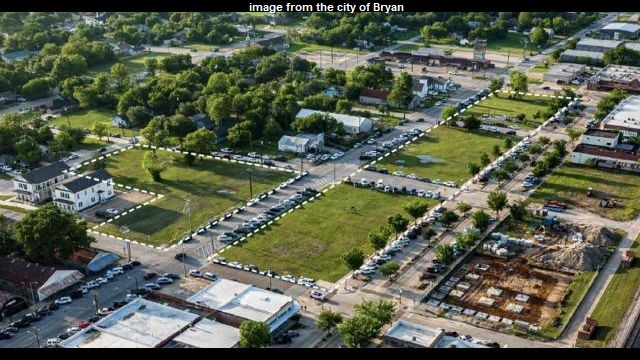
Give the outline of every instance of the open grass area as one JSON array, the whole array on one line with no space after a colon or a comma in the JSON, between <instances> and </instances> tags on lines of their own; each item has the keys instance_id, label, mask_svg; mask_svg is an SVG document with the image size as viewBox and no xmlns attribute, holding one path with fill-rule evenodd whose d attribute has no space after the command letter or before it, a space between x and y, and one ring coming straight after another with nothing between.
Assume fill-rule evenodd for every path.
<instances>
[{"instance_id":1,"label":"open grass area","mask_svg":"<svg viewBox=\"0 0 640 360\"><path fill-rule=\"evenodd\" d=\"M142 54L118 60L112 63L104 64L94 67L90 68L90 74L96 75L101 72L109 72L112 65L116 63L122 63L126 69L129 74L133 74L145 71L144 61L148 58L156 58L158 62L169 54L147 53Z\"/></svg>"},{"instance_id":2,"label":"open grass area","mask_svg":"<svg viewBox=\"0 0 640 360\"><path fill-rule=\"evenodd\" d=\"M440 179L444 181L453 181L460 185L470 178L467 168L469 162L478 162L481 154L486 152L490 157L493 145L503 146L505 136L481 132L471 132L458 128L441 126L430 132L426 139L421 139L407 146L402 150L378 162L378 167L386 167L390 172L401 171L407 174L413 173L420 177L427 177L431 179Z\"/></svg>"},{"instance_id":3,"label":"open grass area","mask_svg":"<svg viewBox=\"0 0 640 360\"><path fill-rule=\"evenodd\" d=\"M97 150L103 147L105 147L109 145L106 141L106 137L103 137L103 141L97 140L99 139L86 137L85 138L80 146L80 149L89 150Z\"/></svg>"},{"instance_id":4,"label":"open grass area","mask_svg":"<svg viewBox=\"0 0 640 360\"><path fill-rule=\"evenodd\" d=\"M534 72L545 73L550 69L546 67L545 68L544 64L540 63L538 64L537 64L533 67L529 69L529 72Z\"/></svg>"},{"instance_id":5,"label":"open grass area","mask_svg":"<svg viewBox=\"0 0 640 360\"><path fill-rule=\"evenodd\" d=\"M255 235L245 242L224 251L221 255L228 261L238 261L244 264L255 264L261 269L272 269L281 274L288 273L298 276L304 276L334 282L349 272L341 259L342 255L355 248L360 248L367 255L373 252L367 237L370 231L377 229L379 225L385 224L388 216L403 212L402 206L415 198L404 195L397 195L353 187L348 185L340 185L325 195L288 215L272 225L271 229ZM433 200L426 200L433 206L437 203Z\"/></svg>"},{"instance_id":6,"label":"open grass area","mask_svg":"<svg viewBox=\"0 0 640 360\"><path fill-rule=\"evenodd\" d=\"M421 47L418 45L408 44L404 44L402 45L395 50L400 51L415 51L419 49Z\"/></svg>"},{"instance_id":7,"label":"open grass area","mask_svg":"<svg viewBox=\"0 0 640 360\"><path fill-rule=\"evenodd\" d=\"M555 199L566 202L570 205L584 209L603 217L619 221L626 221L635 218L640 212L640 176L630 173L616 172L580 166L567 163L558 168L529 198L535 202L543 203L551 199ZM600 199L604 195L616 201L616 208L608 208L600 207ZM585 196L590 186L594 191L594 197Z\"/></svg>"},{"instance_id":8,"label":"open grass area","mask_svg":"<svg viewBox=\"0 0 640 360\"><path fill-rule=\"evenodd\" d=\"M287 51L294 53L303 51L307 52L330 51L333 49L334 52L339 52L356 54L367 54L367 51L357 50L352 49L354 48L334 47L328 46L308 43L297 41L299 42L292 42L289 47Z\"/></svg>"},{"instance_id":9,"label":"open grass area","mask_svg":"<svg viewBox=\"0 0 640 360\"><path fill-rule=\"evenodd\" d=\"M525 122L519 122L505 121L509 124L516 124L524 129L532 129L537 127L547 119L541 118L533 118L539 110L542 114L547 108L549 100L545 98L529 96L525 96L509 99L508 94L502 93L498 93L482 101L465 111L480 116L487 114L491 117L496 116L516 117L521 113L525 114Z\"/></svg>"},{"instance_id":10,"label":"open grass area","mask_svg":"<svg viewBox=\"0 0 640 360\"><path fill-rule=\"evenodd\" d=\"M7 200L12 198L16 196L12 195L0 195L0 200Z\"/></svg>"},{"instance_id":11,"label":"open grass area","mask_svg":"<svg viewBox=\"0 0 640 360\"><path fill-rule=\"evenodd\" d=\"M610 281L606 289L595 308L591 316L598 321L598 327L594 335L592 340L584 340L578 339L576 345L580 347L606 347L615 335L624 318L625 314L634 301L635 295L640 285L640 263L637 259L630 268L619 268ZM638 237L632 245L631 249L635 252L636 256L640 255L640 237Z\"/></svg>"},{"instance_id":12,"label":"open grass area","mask_svg":"<svg viewBox=\"0 0 640 360\"><path fill-rule=\"evenodd\" d=\"M0 204L0 208L18 213L26 214L30 211L21 207L12 206L3 204Z\"/></svg>"},{"instance_id":13,"label":"open grass area","mask_svg":"<svg viewBox=\"0 0 640 360\"><path fill-rule=\"evenodd\" d=\"M237 164L213 160L196 160L193 166L182 165L182 156L158 151L158 155L166 156L174 160L163 174L161 182L154 182L141 165L144 154L147 150L132 149L109 158L106 169L114 176L116 182L166 195L165 197L156 201L151 204L124 216L100 228L100 231L155 245L166 244L175 239L178 240L189 231L188 215L183 211L187 196L191 201L190 209L193 227L203 224L207 220L218 217L223 212L243 203L250 198L249 179L250 168L252 169L253 189L254 196L269 189L290 177L290 173L274 171ZM121 228L124 224L130 231L123 235Z\"/></svg>"},{"instance_id":14,"label":"open grass area","mask_svg":"<svg viewBox=\"0 0 640 360\"><path fill-rule=\"evenodd\" d=\"M539 49L530 43L529 37L519 33L513 33L509 32L503 39L492 40L487 42L487 52L495 52L510 53L516 55L521 55L524 49L524 40L526 39L528 42L526 49L527 56L531 52L537 52ZM447 38L435 39L431 39L429 43L439 45L451 45L453 50L465 50L472 51L472 47L468 47L460 46L460 41L452 37L445 37ZM562 40L557 38L553 38L548 40L548 43L542 47L546 48Z\"/></svg>"},{"instance_id":15,"label":"open grass area","mask_svg":"<svg viewBox=\"0 0 640 360\"><path fill-rule=\"evenodd\" d=\"M73 112L68 115L63 115L50 120L48 121L52 125L60 126L69 124L73 127L82 128L91 130L94 123L102 123L106 124L110 132L121 134L124 132L124 136L130 137L139 135L139 131L135 129L122 129L113 127L112 123L112 119L115 114L114 110L102 109L93 109L91 110L78 110Z\"/></svg>"},{"instance_id":16,"label":"open grass area","mask_svg":"<svg viewBox=\"0 0 640 360\"><path fill-rule=\"evenodd\" d=\"M4 120L8 118L11 118L11 120L21 123L29 122L35 119L39 119L41 115L38 111L34 110L28 110L30 111L21 112L17 112L6 114L2 116L0 116L0 121Z\"/></svg>"}]
</instances>

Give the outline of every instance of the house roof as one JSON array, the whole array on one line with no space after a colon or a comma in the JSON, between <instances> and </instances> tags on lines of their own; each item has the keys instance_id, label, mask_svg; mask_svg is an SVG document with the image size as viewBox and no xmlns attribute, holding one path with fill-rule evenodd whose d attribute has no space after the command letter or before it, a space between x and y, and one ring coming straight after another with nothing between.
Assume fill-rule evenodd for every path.
<instances>
[{"instance_id":1,"label":"house roof","mask_svg":"<svg viewBox=\"0 0 640 360\"><path fill-rule=\"evenodd\" d=\"M603 27L602 30L620 31L631 32L636 32L640 30L640 25L629 23L625 23L617 22L615 23L611 23Z\"/></svg>"},{"instance_id":2,"label":"house roof","mask_svg":"<svg viewBox=\"0 0 640 360\"><path fill-rule=\"evenodd\" d=\"M575 148L574 153L581 153L600 157L609 158L620 160L631 161L636 162L640 159L640 155L632 153L614 150L603 147L581 144L580 144Z\"/></svg>"},{"instance_id":3,"label":"house roof","mask_svg":"<svg viewBox=\"0 0 640 360\"><path fill-rule=\"evenodd\" d=\"M591 136L601 137L614 139L614 138L618 137L619 133L618 131L614 131L604 130L592 128L593 129L587 129L584 133L584 135Z\"/></svg>"},{"instance_id":4,"label":"house roof","mask_svg":"<svg viewBox=\"0 0 640 360\"><path fill-rule=\"evenodd\" d=\"M581 46L595 46L609 48L614 48L618 46L622 43L622 41L614 40L599 39L587 38L582 38L576 45L577 48Z\"/></svg>"},{"instance_id":5,"label":"house roof","mask_svg":"<svg viewBox=\"0 0 640 360\"><path fill-rule=\"evenodd\" d=\"M567 56L577 58L583 57L588 58L602 60L604 56L604 53L592 51L587 51L570 49L565 51L560 55L563 56Z\"/></svg>"},{"instance_id":6,"label":"house roof","mask_svg":"<svg viewBox=\"0 0 640 360\"><path fill-rule=\"evenodd\" d=\"M29 283L36 283L38 287L42 286L56 271L56 269L52 267L48 267L32 263L23 259L9 256L0 257L0 279L14 284L19 286L23 283L27 284L27 288Z\"/></svg>"},{"instance_id":7,"label":"house roof","mask_svg":"<svg viewBox=\"0 0 640 360\"><path fill-rule=\"evenodd\" d=\"M207 128L205 129L211 130L215 128L215 126L213 122L207 114L202 113L191 116L190 118L198 129L203 128Z\"/></svg>"},{"instance_id":8,"label":"house roof","mask_svg":"<svg viewBox=\"0 0 640 360\"><path fill-rule=\"evenodd\" d=\"M28 182L32 184L42 183L49 180L62 175L65 171L70 169L68 165L62 161L58 161L49 165L43 166L22 175L21 177Z\"/></svg>"},{"instance_id":9,"label":"house roof","mask_svg":"<svg viewBox=\"0 0 640 360\"><path fill-rule=\"evenodd\" d=\"M386 100L390 93L390 91L385 89L364 88L361 92L360 95L361 96L375 98L379 99Z\"/></svg>"},{"instance_id":10,"label":"house roof","mask_svg":"<svg viewBox=\"0 0 640 360\"><path fill-rule=\"evenodd\" d=\"M371 120L364 117L348 115L321 111L308 109L301 109L297 115L295 119L309 116L313 114L325 114L330 116L334 118L337 122L341 123L346 126L353 127L357 127L361 126L363 122Z\"/></svg>"},{"instance_id":11,"label":"house roof","mask_svg":"<svg viewBox=\"0 0 640 360\"><path fill-rule=\"evenodd\" d=\"M62 109L66 107L72 107L76 106L76 102L74 100L70 99L53 99L53 100L48 103L47 103L46 107L52 110L57 110Z\"/></svg>"},{"instance_id":12,"label":"house roof","mask_svg":"<svg viewBox=\"0 0 640 360\"><path fill-rule=\"evenodd\" d=\"M310 141L310 139L302 137L295 136L283 135L278 142L279 147L280 146L284 146L303 147L307 145Z\"/></svg>"},{"instance_id":13,"label":"house roof","mask_svg":"<svg viewBox=\"0 0 640 360\"><path fill-rule=\"evenodd\" d=\"M94 172L84 176L81 176L75 179L68 182L62 184L62 186L70 191L70 192L75 193L85 190L92 187L96 185L102 181L107 181L113 178L109 173L101 169Z\"/></svg>"}]
</instances>

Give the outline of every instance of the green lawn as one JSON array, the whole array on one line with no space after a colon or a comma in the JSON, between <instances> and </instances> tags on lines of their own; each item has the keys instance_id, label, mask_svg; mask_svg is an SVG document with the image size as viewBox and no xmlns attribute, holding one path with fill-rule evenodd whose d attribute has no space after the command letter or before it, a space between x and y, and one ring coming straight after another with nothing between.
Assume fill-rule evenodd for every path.
<instances>
[{"instance_id":1,"label":"green lawn","mask_svg":"<svg viewBox=\"0 0 640 360\"><path fill-rule=\"evenodd\" d=\"M418 50L421 46L417 45L409 44L404 44L402 45L395 50L398 51L414 51Z\"/></svg>"},{"instance_id":2,"label":"green lawn","mask_svg":"<svg viewBox=\"0 0 640 360\"><path fill-rule=\"evenodd\" d=\"M21 207L10 206L8 205L0 204L0 208L8 210L19 213L25 214L29 213L30 210L25 209Z\"/></svg>"},{"instance_id":3,"label":"green lawn","mask_svg":"<svg viewBox=\"0 0 640 360\"><path fill-rule=\"evenodd\" d=\"M541 63L534 66L534 67L529 70L529 72L536 72L545 73L550 69L546 67Z\"/></svg>"},{"instance_id":4,"label":"green lawn","mask_svg":"<svg viewBox=\"0 0 640 360\"><path fill-rule=\"evenodd\" d=\"M21 123L29 122L40 117L41 114L37 111L33 110L31 110L23 113L15 112L7 114L6 114L0 117L0 120L5 120L9 118L14 121Z\"/></svg>"},{"instance_id":5,"label":"green lawn","mask_svg":"<svg viewBox=\"0 0 640 360\"><path fill-rule=\"evenodd\" d=\"M122 63L126 69L129 74L133 74L145 71L144 61L148 58L155 58L159 61L166 57L169 54L147 53L146 53L118 60L112 63L104 64L90 68L90 74L95 75L102 72L109 72L111 67L116 63Z\"/></svg>"},{"instance_id":6,"label":"green lawn","mask_svg":"<svg viewBox=\"0 0 640 360\"><path fill-rule=\"evenodd\" d=\"M504 38L487 42L487 51L494 52L510 53L515 55L519 55L523 53L524 47L523 41L526 39L528 42L526 49L526 54L544 49L560 41L560 39L554 38L549 40L547 44L540 49L532 45L529 40L529 37L519 33L508 33ZM445 45L451 45L453 50L464 50L471 51L473 47L464 47L459 45L459 40L452 37L448 37L440 39L434 39L430 40L430 44Z\"/></svg>"},{"instance_id":7,"label":"green lawn","mask_svg":"<svg viewBox=\"0 0 640 360\"><path fill-rule=\"evenodd\" d=\"M630 269L620 268L612 278L591 316L598 321L598 327L592 340L587 341L579 339L576 344L581 347L605 347L613 338L618 328L622 322L626 312L632 304L637 290L640 286L640 263L637 259ZM640 255L640 236L634 242L631 247L634 251L636 256Z\"/></svg>"},{"instance_id":8,"label":"green lawn","mask_svg":"<svg viewBox=\"0 0 640 360\"><path fill-rule=\"evenodd\" d=\"M114 176L116 182L166 195L155 202L100 228L100 231L156 245L168 243L175 239L179 240L189 229L188 216L183 212L186 197L191 198L191 207L192 223L194 228L230 209L240 205L250 198L249 179L249 166L213 160L199 160L191 167L181 164L182 156L163 152L158 153L175 159L166 171L162 173L163 180L157 183L152 181L141 165L145 149L132 149L109 158L106 169ZM253 190L254 196L269 189L290 177L291 173L256 168L252 168ZM120 226L127 225L130 231L123 235Z\"/></svg>"},{"instance_id":9,"label":"green lawn","mask_svg":"<svg viewBox=\"0 0 640 360\"><path fill-rule=\"evenodd\" d=\"M103 147L105 147L109 145L106 141L106 137L103 137L103 141L93 138L85 137L84 142L80 145L80 149L91 150L97 150Z\"/></svg>"},{"instance_id":10,"label":"green lawn","mask_svg":"<svg viewBox=\"0 0 640 360\"><path fill-rule=\"evenodd\" d=\"M291 213L272 225L270 230L255 235L239 245L229 248L220 254L228 261L238 261L244 264L255 264L261 269L272 269L281 274L287 273L335 282L349 271L341 259L342 255L354 248L360 248L366 254L371 254L373 250L366 237L372 229L377 229L378 225L386 224L386 218L397 213L404 213L402 206L415 198L404 195L396 195L344 185L339 185L324 196ZM437 203L433 200L426 200L432 205Z\"/></svg>"},{"instance_id":11,"label":"green lawn","mask_svg":"<svg viewBox=\"0 0 640 360\"><path fill-rule=\"evenodd\" d=\"M7 200L14 197L14 195L0 195L0 200Z\"/></svg>"},{"instance_id":12,"label":"green lawn","mask_svg":"<svg viewBox=\"0 0 640 360\"><path fill-rule=\"evenodd\" d=\"M626 221L635 218L640 212L640 176L634 174L609 171L574 165L567 163L558 168L530 197L533 201L541 203L551 199L561 200L572 206L579 207L609 219L620 221ZM616 201L616 208L604 208L599 206L600 198L605 195ZM592 197L586 197L587 189L592 187L596 195Z\"/></svg>"},{"instance_id":13,"label":"green lawn","mask_svg":"<svg viewBox=\"0 0 640 360\"><path fill-rule=\"evenodd\" d=\"M431 179L440 179L444 181L453 181L460 185L470 177L467 168L468 163L473 161L478 162L481 154L486 152L490 157L493 145L498 145L502 148L504 141L504 136L497 135L481 132L469 132L463 129L441 126L429 133L427 139L421 139L407 146L401 151L387 157L378 163L378 167L386 167L390 172L401 171L407 174L413 173L420 177L427 177ZM422 162L417 156L423 157Z\"/></svg>"},{"instance_id":14,"label":"green lawn","mask_svg":"<svg viewBox=\"0 0 640 360\"><path fill-rule=\"evenodd\" d=\"M110 132L121 134L124 132L124 136L135 136L139 135L139 131L134 129L123 129L112 127L112 119L115 114L114 110L102 109L96 109L94 110L79 110L72 112L69 116L65 115L55 118L49 121L50 124L58 126L70 124L73 127L83 128L91 130L93 124L98 122L106 124Z\"/></svg>"},{"instance_id":15,"label":"green lawn","mask_svg":"<svg viewBox=\"0 0 640 360\"><path fill-rule=\"evenodd\" d=\"M357 51L352 48L334 47L302 42L292 42L289 47L288 51L294 53L303 51L307 52L330 51L332 50L336 53L340 52L347 53L358 54L362 55L368 52L360 50Z\"/></svg>"},{"instance_id":16,"label":"green lawn","mask_svg":"<svg viewBox=\"0 0 640 360\"><path fill-rule=\"evenodd\" d=\"M498 93L480 102L469 109L466 112L481 116L486 114L491 115L501 115L509 117L515 117L519 114L524 113L525 117L526 123L506 121L509 124L515 124L524 129L532 129L537 127L547 119L541 118L535 119L534 114L539 111L542 113L546 111L549 98L527 96L519 97L516 99L508 99L509 94L502 93Z\"/></svg>"}]
</instances>

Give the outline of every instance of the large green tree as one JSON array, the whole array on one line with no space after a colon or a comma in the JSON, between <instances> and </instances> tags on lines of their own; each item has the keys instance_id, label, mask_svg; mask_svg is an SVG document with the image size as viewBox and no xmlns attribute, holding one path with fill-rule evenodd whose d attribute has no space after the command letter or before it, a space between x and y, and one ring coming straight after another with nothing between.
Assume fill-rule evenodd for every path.
<instances>
[{"instance_id":1,"label":"large green tree","mask_svg":"<svg viewBox=\"0 0 640 360\"><path fill-rule=\"evenodd\" d=\"M400 214L395 214L397 215L389 216L387 220L388 224L392 227L396 234L401 232L405 230L409 223L409 220Z\"/></svg>"},{"instance_id":2,"label":"large green tree","mask_svg":"<svg viewBox=\"0 0 640 360\"><path fill-rule=\"evenodd\" d=\"M403 208L409 215L415 219L419 218L420 216L424 215L429 208L429 204L425 201L418 199L416 199L404 205Z\"/></svg>"},{"instance_id":3,"label":"large green tree","mask_svg":"<svg viewBox=\"0 0 640 360\"><path fill-rule=\"evenodd\" d=\"M269 327L266 323L262 322L246 320L241 323L240 328L240 346L243 348L261 348L267 346L271 343L271 336Z\"/></svg>"},{"instance_id":4,"label":"large green tree","mask_svg":"<svg viewBox=\"0 0 640 360\"><path fill-rule=\"evenodd\" d=\"M533 44L539 46L544 46L547 42L549 40L549 36L547 32L541 27L536 27L530 34L530 39Z\"/></svg>"},{"instance_id":5,"label":"large green tree","mask_svg":"<svg viewBox=\"0 0 640 360\"><path fill-rule=\"evenodd\" d=\"M379 335L382 325L374 318L367 316L356 316L351 319L345 321L337 326L338 330L345 342L346 346L351 348L364 347L368 345L372 339Z\"/></svg>"},{"instance_id":6,"label":"large green tree","mask_svg":"<svg viewBox=\"0 0 640 360\"><path fill-rule=\"evenodd\" d=\"M488 194L487 200L487 204L491 210L495 211L497 216L499 216L500 211L504 209L507 205L508 201L506 193L501 191L493 191Z\"/></svg>"},{"instance_id":7,"label":"large green tree","mask_svg":"<svg viewBox=\"0 0 640 360\"><path fill-rule=\"evenodd\" d=\"M365 256L362 250L356 248L348 252L341 257L346 266L352 271L356 270L362 266L364 262Z\"/></svg>"},{"instance_id":8,"label":"large green tree","mask_svg":"<svg viewBox=\"0 0 640 360\"><path fill-rule=\"evenodd\" d=\"M343 321L342 316L339 312L335 311L328 310L324 310L319 314L317 324L317 328L324 331L327 331L329 334L333 328L334 328Z\"/></svg>"},{"instance_id":9,"label":"large green tree","mask_svg":"<svg viewBox=\"0 0 640 360\"><path fill-rule=\"evenodd\" d=\"M15 225L15 237L28 259L35 262L46 264L52 264L59 260L67 259L77 248L89 246L94 239L87 235L87 225L85 221L79 221L78 215L65 212L52 204L47 204L29 213Z\"/></svg>"},{"instance_id":10,"label":"large green tree","mask_svg":"<svg viewBox=\"0 0 640 360\"><path fill-rule=\"evenodd\" d=\"M516 71L512 71L509 76L510 81L509 85L513 91L526 93L528 90L528 77L524 73Z\"/></svg>"},{"instance_id":11,"label":"large green tree","mask_svg":"<svg viewBox=\"0 0 640 360\"><path fill-rule=\"evenodd\" d=\"M410 74L403 72L398 75L398 76L395 80L392 90L388 97L389 101L403 108L403 118L406 117L406 111L408 107L411 103L414 97L413 92L412 78Z\"/></svg>"},{"instance_id":12,"label":"large green tree","mask_svg":"<svg viewBox=\"0 0 640 360\"><path fill-rule=\"evenodd\" d=\"M472 220L473 226L481 231L485 231L488 227L490 223L490 216L487 214L482 210L476 210L472 215Z\"/></svg>"}]
</instances>

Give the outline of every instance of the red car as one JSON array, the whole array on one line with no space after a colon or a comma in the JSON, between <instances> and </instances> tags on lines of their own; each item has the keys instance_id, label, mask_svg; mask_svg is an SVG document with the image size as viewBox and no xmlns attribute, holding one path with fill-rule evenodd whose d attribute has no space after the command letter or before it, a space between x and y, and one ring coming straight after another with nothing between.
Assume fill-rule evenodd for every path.
<instances>
[{"instance_id":1,"label":"red car","mask_svg":"<svg viewBox=\"0 0 640 360\"><path fill-rule=\"evenodd\" d=\"M87 320L84 321L80 322L78 325L79 328L83 329L88 327L92 323Z\"/></svg>"}]
</instances>

